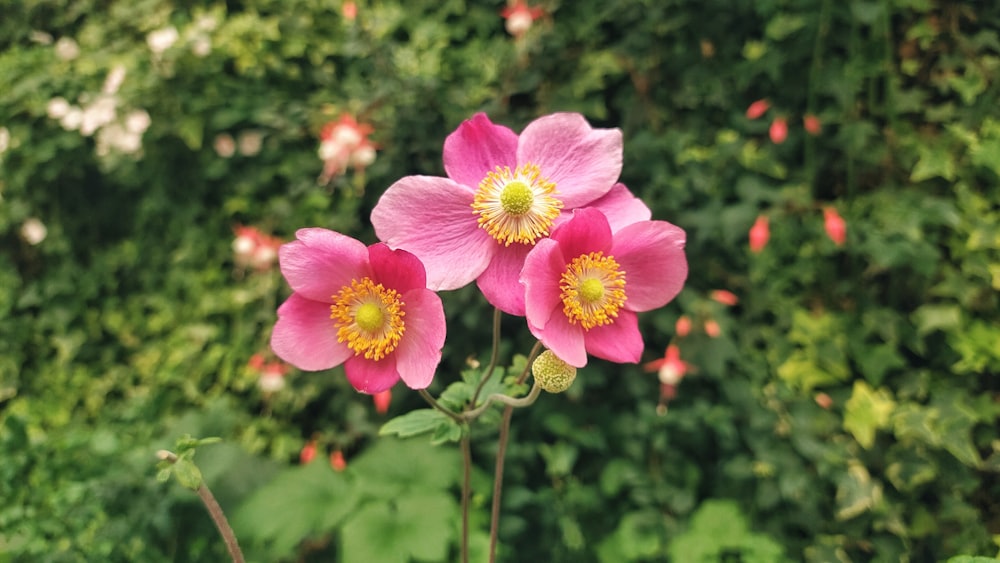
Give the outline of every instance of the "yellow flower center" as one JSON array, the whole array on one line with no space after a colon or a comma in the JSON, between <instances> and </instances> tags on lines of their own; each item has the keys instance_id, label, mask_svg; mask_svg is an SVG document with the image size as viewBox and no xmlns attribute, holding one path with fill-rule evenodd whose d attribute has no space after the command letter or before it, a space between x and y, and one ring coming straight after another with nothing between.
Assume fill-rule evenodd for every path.
<instances>
[{"instance_id":1,"label":"yellow flower center","mask_svg":"<svg viewBox=\"0 0 1000 563\"><path fill-rule=\"evenodd\" d=\"M610 256L605 257L602 252L592 252L573 259L568 265L560 280L560 287L564 313L572 324L580 323L584 329L588 330L594 327L613 323L626 299L625 284L625 272L621 271L618 263Z\"/></svg>"},{"instance_id":2,"label":"yellow flower center","mask_svg":"<svg viewBox=\"0 0 1000 563\"><path fill-rule=\"evenodd\" d=\"M361 281L353 280L349 286L344 286L333 298L334 302L331 306L331 319L336 322L338 342L345 342L358 355L377 361L387 356L397 347L405 330L403 303L395 290L387 289L381 284L376 284L369 278L365 277Z\"/></svg>"},{"instance_id":3,"label":"yellow flower center","mask_svg":"<svg viewBox=\"0 0 1000 563\"><path fill-rule=\"evenodd\" d=\"M534 244L538 239L548 235L553 222L564 205L555 196L555 184L542 177L539 167L533 164L523 164L513 171L508 167L497 167L481 181L471 207L478 216L478 224L500 243L508 246L513 243Z\"/></svg>"}]
</instances>

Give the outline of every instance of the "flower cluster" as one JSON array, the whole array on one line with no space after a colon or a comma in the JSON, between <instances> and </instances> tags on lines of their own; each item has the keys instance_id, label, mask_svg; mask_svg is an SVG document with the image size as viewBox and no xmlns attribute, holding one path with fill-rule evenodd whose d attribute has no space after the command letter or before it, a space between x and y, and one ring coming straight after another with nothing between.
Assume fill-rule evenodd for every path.
<instances>
[{"instance_id":1,"label":"flower cluster","mask_svg":"<svg viewBox=\"0 0 1000 563\"><path fill-rule=\"evenodd\" d=\"M263 271L271 268L277 259L278 255L278 249L284 241L266 234L254 227L246 226L235 226L234 231L235 237L232 244L235 263L242 268L251 268L259 271Z\"/></svg>"},{"instance_id":2,"label":"flower cluster","mask_svg":"<svg viewBox=\"0 0 1000 563\"><path fill-rule=\"evenodd\" d=\"M358 170L362 170L373 163L376 157L376 148L369 138L374 129L368 124L358 123L353 116L345 114L336 122L330 122L324 125L320 134L320 141L318 155L324 164L319 183L326 184L335 176L345 173L350 166Z\"/></svg>"},{"instance_id":3,"label":"flower cluster","mask_svg":"<svg viewBox=\"0 0 1000 563\"><path fill-rule=\"evenodd\" d=\"M324 370L343 364L348 379L357 390L373 394L386 391L400 379L413 389L429 386L441 357L446 332L443 306L435 291L457 289L475 281L485 298L500 311L525 318L528 330L559 360L574 368L585 366L590 355L618 363L638 363L644 348L636 314L663 306L679 294L687 275L684 231L668 222L651 220L650 209L618 181L622 165L622 133L616 129L594 129L580 114L558 113L534 120L519 134L479 113L463 123L443 142L445 177L407 176L390 185L372 211L371 220L380 242L370 246L325 228L302 229L278 251L280 268L294 292L280 307L271 343L277 355L303 370ZM323 141L361 147L364 134L330 128Z\"/></svg>"}]
</instances>

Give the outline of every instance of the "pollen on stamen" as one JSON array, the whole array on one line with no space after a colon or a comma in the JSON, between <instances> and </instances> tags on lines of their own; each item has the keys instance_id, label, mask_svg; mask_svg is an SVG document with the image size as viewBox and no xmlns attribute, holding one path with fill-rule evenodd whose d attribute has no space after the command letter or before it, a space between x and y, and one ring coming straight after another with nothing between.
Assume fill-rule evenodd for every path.
<instances>
[{"instance_id":1,"label":"pollen on stamen","mask_svg":"<svg viewBox=\"0 0 1000 563\"><path fill-rule=\"evenodd\" d=\"M349 286L344 286L333 298L334 302L331 306L331 318L336 323L338 342L346 342L348 347L357 355L362 355L367 359L378 361L394 351L400 341L405 330L404 315L404 304L395 290L385 288L382 284L376 284L367 276L360 281L354 279Z\"/></svg>"},{"instance_id":2,"label":"pollen on stamen","mask_svg":"<svg viewBox=\"0 0 1000 563\"><path fill-rule=\"evenodd\" d=\"M534 244L537 240L548 235L554 220L564 205L556 196L555 184L542 177L540 168L533 164L522 164L513 171L508 167L497 167L488 173L480 183L472 205L473 212L478 215L477 223L500 243L508 246L514 243Z\"/></svg>"},{"instance_id":3,"label":"pollen on stamen","mask_svg":"<svg viewBox=\"0 0 1000 563\"><path fill-rule=\"evenodd\" d=\"M580 324L586 331L595 327L614 323L620 309L626 300L625 283L625 274L612 256L604 256L602 252L592 252L573 259L561 276L560 287L564 313L571 324Z\"/></svg>"}]
</instances>

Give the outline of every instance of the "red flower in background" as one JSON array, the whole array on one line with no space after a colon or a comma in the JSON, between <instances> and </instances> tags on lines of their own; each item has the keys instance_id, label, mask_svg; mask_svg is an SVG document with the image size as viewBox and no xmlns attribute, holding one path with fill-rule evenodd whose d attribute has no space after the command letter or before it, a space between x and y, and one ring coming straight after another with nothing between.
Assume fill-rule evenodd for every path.
<instances>
[{"instance_id":1,"label":"red flower in background","mask_svg":"<svg viewBox=\"0 0 1000 563\"><path fill-rule=\"evenodd\" d=\"M752 103L746 110L746 118L754 120L760 118L763 114L767 112L770 107L770 102L766 99L761 99Z\"/></svg>"},{"instance_id":2,"label":"red flower in background","mask_svg":"<svg viewBox=\"0 0 1000 563\"><path fill-rule=\"evenodd\" d=\"M534 20L541 18L546 13L541 7L529 7L524 0L516 0L513 4L501 11L501 16L505 18L505 27L508 32L516 38L520 37L530 29Z\"/></svg>"},{"instance_id":3,"label":"red flower in background","mask_svg":"<svg viewBox=\"0 0 1000 563\"><path fill-rule=\"evenodd\" d=\"M733 306L738 303L739 299L735 294L727 290L713 290L710 294L710 298L717 302L727 306Z\"/></svg>"},{"instance_id":4,"label":"red flower in background","mask_svg":"<svg viewBox=\"0 0 1000 563\"><path fill-rule=\"evenodd\" d=\"M822 129L821 123L818 117L812 114L808 114L803 117L803 126L807 133L814 136L819 135Z\"/></svg>"},{"instance_id":5,"label":"red flower in background","mask_svg":"<svg viewBox=\"0 0 1000 563\"><path fill-rule=\"evenodd\" d=\"M300 462L303 464L307 464L311 462L315 458L317 451L317 444L316 440L310 440L305 444L300 452Z\"/></svg>"},{"instance_id":6,"label":"red flower in background","mask_svg":"<svg viewBox=\"0 0 1000 563\"><path fill-rule=\"evenodd\" d=\"M692 325L691 319L685 315L678 318L675 325L675 329L677 336L682 338L687 336L690 332Z\"/></svg>"},{"instance_id":7,"label":"red flower in background","mask_svg":"<svg viewBox=\"0 0 1000 563\"><path fill-rule=\"evenodd\" d=\"M331 466L335 471L340 472L345 470L347 466L346 460L341 450L337 449L330 453L329 460Z\"/></svg>"},{"instance_id":8,"label":"red flower in background","mask_svg":"<svg viewBox=\"0 0 1000 563\"><path fill-rule=\"evenodd\" d=\"M644 364L644 369L648 372L656 371L661 382L666 385L677 385L689 370L690 365L681 360L679 347L675 344L671 344L667 347L663 357Z\"/></svg>"},{"instance_id":9,"label":"red flower in background","mask_svg":"<svg viewBox=\"0 0 1000 563\"><path fill-rule=\"evenodd\" d=\"M757 253L761 252L767 244L770 238L769 223L768 217L764 215L759 215L749 232L749 238L750 248L752 252Z\"/></svg>"},{"instance_id":10,"label":"red flower in background","mask_svg":"<svg viewBox=\"0 0 1000 563\"><path fill-rule=\"evenodd\" d=\"M846 240L846 222L839 214L835 208L826 206L823 210L824 216L824 227L827 234L832 241L838 246L842 246Z\"/></svg>"},{"instance_id":11,"label":"red flower in background","mask_svg":"<svg viewBox=\"0 0 1000 563\"><path fill-rule=\"evenodd\" d=\"M248 362L248 367L259 375L259 385L262 390L267 393L272 393L281 390L285 384L285 377L292 367L280 360L266 361L263 355L258 353L253 355Z\"/></svg>"},{"instance_id":12,"label":"red flower in background","mask_svg":"<svg viewBox=\"0 0 1000 563\"><path fill-rule=\"evenodd\" d=\"M717 321L713 319L707 319L704 323L703 327L706 334L711 338L718 338L721 334L721 328Z\"/></svg>"},{"instance_id":13,"label":"red flower in background","mask_svg":"<svg viewBox=\"0 0 1000 563\"><path fill-rule=\"evenodd\" d=\"M391 401L391 389L387 389L373 395L373 400L376 412L380 414L384 414L388 411Z\"/></svg>"},{"instance_id":14,"label":"red flower in background","mask_svg":"<svg viewBox=\"0 0 1000 563\"><path fill-rule=\"evenodd\" d=\"M783 117L777 117L772 122L769 129L769 135L771 140L776 144L782 144L787 138L788 130L787 119Z\"/></svg>"},{"instance_id":15,"label":"red flower in background","mask_svg":"<svg viewBox=\"0 0 1000 563\"><path fill-rule=\"evenodd\" d=\"M349 0L344 2L342 6L342 13L344 18L350 21L355 20L357 16L357 5L353 0Z\"/></svg>"},{"instance_id":16,"label":"red flower in background","mask_svg":"<svg viewBox=\"0 0 1000 563\"><path fill-rule=\"evenodd\" d=\"M353 116L344 113L337 122L328 122L321 131L318 155L324 163L323 171L320 177L320 183L328 183L334 176L345 173L350 166L362 170L373 162L376 156L376 147L368 137L374 130L370 125L357 122Z\"/></svg>"}]
</instances>

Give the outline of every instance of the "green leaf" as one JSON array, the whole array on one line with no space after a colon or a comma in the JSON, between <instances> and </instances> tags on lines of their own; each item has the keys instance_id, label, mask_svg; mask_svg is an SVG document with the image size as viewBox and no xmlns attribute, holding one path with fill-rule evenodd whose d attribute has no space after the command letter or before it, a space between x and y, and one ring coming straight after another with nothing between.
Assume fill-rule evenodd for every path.
<instances>
[{"instance_id":1,"label":"green leaf","mask_svg":"<svg viewBox=\"0 0 1000 563\"><path fill-rule=\"evenodd\" d=\"M458 426L457 422L439 410L433 409L418 409L394 418L383 425L379 431L379 435L384 436L396 435L402 438L410 437L430 432L437 432L441 426Z\"/></svg>"},{"instance_id":2,"label":"green leaf","mask_svg":"<svg viewBox=\"0 0 1000 563\"><path fill-rule=\"evenodd\" d=\"M858 460L851 460L848 465L848 471L842 474L838 482L836 497L838 507L836 515L839 520L845 520L853 518L867 511L875 508L882 501L882 486L872 479L867 469Z\"/></svg>"},{"instance_id":3,"label":"green leaf","mask_svg":"<svg viewBox=\"0 0 1000 563\"><path fill-rule=\"evenodd\" d=\"M846 402L845 407L843 427L854 436L857 441L866 449L870 449L874 444L876 431L888 427L895 405L890 393L886 389L873 390L866 381L855 381L850 399Z\"/></svg>"},{"instance_id":4,"label":"green leaf","mask_svg":"<svg viewBox=\"0 0 1000 563\"><path fill-rule=\"evenodd\" d=\"M446 559L453 535L453 523L459 510L450 494L428 491L399 497L392 502L370 503L355 513L343 527L341 534L344 563L395 562L405 563L413 559L424 561L442 561Z\"/></svg>"},{"instance_id":5,"label":"green leaf","mask_svg":"<svg viewBox=\"0 0 1000 563\"><path fill-rule=\"evenodd\" d=\"M765 34L768 38L779 41L805 27L805 20L802 16L782 14L779 13L768 21Z\"/></svg>"},{"instance_id":6,"label":"green leaf","mask_svg":"<svg viewBox=\"0 0 1000 563\"><path fill-rule=\"evenodd\" d=\"M916 325L918 334L922 336L936 330L949 331L956 329L961 325L961 308L957 305L927 304L920 307L913 313L911 318Z\"/></svg>"},{"instance_id":7,"label":"green leaf","mask_svg":"<svg viewBox=\"0 0 1000 563\"><path fill-rule=\"evenodd\" d=\"M675 536L669 546L668 551L672 561L722 561L723 556L735 553L741 561L760 563L777 563L786 561L781 545L765 534L755 534L748 529L747 520L735 502L726 500L709 500L702 503L692 518L688 529L682 534Z\"/></svg>"},{"instance_id":8,"label":"green leaf","mask_svg":"<svg viewBox=\"0 0 1000 563\"><path fill-rule=\"evenodd\" d=\"M186 488L196 491L199 489L202 483L202 476L200 471L191 459L185 458L179 458L173 465L172 472L180 484Z\"/></svg>"},{"instance_id":9,"label":"green leaf","mask_svg":"<svg viewBox=\"0 0 1000 563\"><path fill-rule=\"evenodd\" d=\"M956 173L956 166L952 152L937 142L933 147L923 143L918 149L919 157L910 176L912 182L921 182L932 178L939 177L949 181L954 181Z\"/></svg>"}]
</instances>

